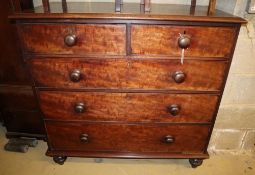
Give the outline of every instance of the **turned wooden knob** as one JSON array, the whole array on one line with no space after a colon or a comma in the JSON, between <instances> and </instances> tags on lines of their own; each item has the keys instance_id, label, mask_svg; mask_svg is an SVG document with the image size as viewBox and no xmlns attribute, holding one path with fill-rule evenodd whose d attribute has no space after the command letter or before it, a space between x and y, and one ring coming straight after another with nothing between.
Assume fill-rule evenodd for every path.
<instances>
[{"instance_id":1,"label":"turned wooden knob","mask_svg":"<svg viewBox=\"0 0 255 175\"><path fill-rule=\"evenodd\" d=\"M175 139L174 138L173 136L169 135L166 136L162 138L164 139L162 140L163 142L168 144L173 143Z\"/></svg>"},{"instance_id":2,"label":"turned wooden knob","mask_svg":"<svg viewBox=\"0 0 255 175\"><path fill-rule=\"evenodd\" d=\"M70 77L71 81L75 82L79 82L81 79L81 74L80 70L76 69L74 70L70 73Z\"/></svg>"},{"instance_id":3,"label":"turned wooden knob","mask_svg":"<svg viewBox=\"0 0 255 175\"><path fill-rule=\"evenodd\" d=\"M178 44L180 48L185 49L189 47L191 42L191 40L189 36L184 34L180 36L178 40Z\"/></svg>"},{"instance_id":4,"label":"turned wooden knob","mask_svg":"<svg viewBox=\"0 0 255 175\"><path fill-rule=\"evenodd\" d=\"M179 114L180 110L180 106L176 104L174 104L168 107L168 109L169 113L173 116L175 116Z\"/></svg>"},{"instance_id":5,"label":"turned wooden knob","mask_svg":"<svg viewBox=\"0 0 255 175\"><path fill-rule=\"evenodd\" d=\"M86 109L86 108L84 103L76 103L74 109L75 112L78 113L83 113Z\"/></svg>"},{"instance_id":6,"label":"turned wooden knob","mask_svg":"<svg viewBox=\"0 0 255 175\"><path fill-rule=\"evenodd\" d=\"M66 46L71 47L75 45L77 41L77 37L75 35L71 34L67 35L66 35L64 39L64 44L65 42Z\"/></svg>"},{"instance_id":7,"label":"turned wooden knob","mask_svg":"<svg viewBox=\"0 0 255 175\"><path fill-rule=\"evenodd\" d=\"M173 73L172 77L176 83L180 83L184 82L185 78L186 78L186 74L184 72L180 71L177 71Z\"/></svg>"},{"instance_id":8,"label":"turned wooden knob","mask_svg":"<svg viewBox=\"0 0 255 175\"><path fill-rule=\"evenodd\" d=\"M80 141L83 143L88 143L89 141L89 139L88 134L81 134L80 137Z\"/></svg>"}]
</instances>

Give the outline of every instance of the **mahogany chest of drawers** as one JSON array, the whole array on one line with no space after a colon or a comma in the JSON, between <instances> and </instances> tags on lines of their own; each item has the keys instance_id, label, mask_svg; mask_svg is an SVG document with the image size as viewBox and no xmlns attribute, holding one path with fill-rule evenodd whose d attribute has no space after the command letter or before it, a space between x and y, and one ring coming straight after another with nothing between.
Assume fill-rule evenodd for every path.
<instances>
[{"instance_id":1,"label":"mahogany chest of drawers","mask_svg":"<svg viewBox=\"0 0 255 175\"><path fill-rule=\"evenodd\" d=\"M53 157L55 162L63 164L67 156L131 158L189 158L193 167L199 166L204 158L208 158L207 148L225 84L239 31L240 25L245 22L243 19L227 15L222 12L218 12L214 15L208 16L204 10L197 7L197 14L187 14L184 8L184 14L179 16L168 14L162 15L152 14L102 13L90 13L76 14L62 13L58 15L50 12L39 14L20 13L10 16L16 23L25 61L33 79L39 105L43 114L49 148L46 154ZM51 9L59 6L56 2ZM168 8L176 8L169 5Z\"/></svg>"}]
</instances>

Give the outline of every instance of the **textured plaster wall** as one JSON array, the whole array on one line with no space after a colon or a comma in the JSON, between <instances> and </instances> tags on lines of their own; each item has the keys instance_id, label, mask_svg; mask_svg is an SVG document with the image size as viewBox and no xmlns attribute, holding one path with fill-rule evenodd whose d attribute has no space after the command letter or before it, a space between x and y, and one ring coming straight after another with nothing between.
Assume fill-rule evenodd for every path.
<instances>
[{"instance_id":1,"label":"textured plaster wall","mask_svg":"<svg viewBox=\"0 0 255 175\"><path fill-rule=\"evenodd\" d=\"M217 0L217 8L239 16L245 17L250 22L246 25L242 26L238 40L230 72L229 78L228 78L222 101L218 115L215 127L209 147L209 151L214 152L220 152L239 153L244 151L255 152L255 34L254 29L255 19L255 15L249 15L245 13L245 11L247 0ZM152 0L153 3L162 3L185 4L190 4L190 0ZM200 5L207 5L209 0L199 0L196 2ZM124 0L124 2L139 2L139 0ZM34 0L35 4L39 4L40 0ZM102 1L106 2L111 0L93 0L95 1ZM69 1L82 1L80 0L66 0ZM54 2L59 0L50 0ZM88 1L94 1L92 0L85 0Z\"/></svg>"}]
</instances>

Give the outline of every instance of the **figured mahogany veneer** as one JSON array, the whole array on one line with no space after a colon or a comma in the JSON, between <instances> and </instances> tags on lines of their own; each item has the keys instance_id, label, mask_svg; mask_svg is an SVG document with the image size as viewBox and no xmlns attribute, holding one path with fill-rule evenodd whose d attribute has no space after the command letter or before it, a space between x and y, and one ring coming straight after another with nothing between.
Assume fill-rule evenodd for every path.
<instances>
[{"instance_id":1,"label":"figured mahogany veneer","mask_svg":"<svg viewBox=\"0 0 255 175\"><path fill-rule=\"evenodd\" d=\"M214 95L190 94L141 93L112 93L70 92L48 91L39 91L39 99L41 107L46 119L61 120L96 121L116 121L139 122L211 122L213 113L219 96ZM170 107L174 104L178 105L180 111L175 115L171 114ZM77 103L84 103L84 111L78 114L75 110Z\"/></svg>"},{"instance_id":2,"label":"figured mahogany veneer","mask_svg":"<svg viewBox=\"0 0 255 175\"><path fill-rule=\"evenodd\" d=\"M43 24L25 25L26 24L17 26L19 31L21 40L24 46L25 52L44 54L75 54L79 55L83 54L90 55L96 54L103 55L107 54L112 55L125 55L126 51L125 49L126 47L126 29L125 25L109 25L77 24ZM76 38L76 43L71 47L65 44L64 40L67 35L74 35Z\"/></svg>"},{"instance_id":3,"label":"figured mahogany veneer","mask_svg":"<svg viewBox=\"0 0 255 175\"><path fill-rule=\"evenodd\" d=\"M216 91L221 89L223 78L227 64L225 61L204 61L186 60L185 64L181 65L180 60L140 60L106 59L62 59L32 59L29 63L31 68L31 72L36 82L37 86L46 87L75 88L111 88L116 89L116 88L139 89L158 89L181 90L193 90ZM183 83L176 83L173 78L173 74L177 71L181 71L185 73L186 77ZM81 79L77 82L73 82L70 78L70 74L76 69L80 71L81 75Z\"/></svg>"},{"instance_id":4,"label":"figured mahogany veneer","mask_svg":"<svg viewBox=\"0 0 255 175\"><path fill-rule=\"evenodd\" d=\"M136 4L123 3L121 13L115 13L115 3L104 3L94 2L80 3L76 2L70 3L62 2L44 3L45 9L43 6L32 9L22 9L10 16L11 20L17 20L17 28L23 48L23 55L34 82L34 87L44 119L48 140L48 148L47 155L52 156L54 161L62 165L67 156L99 157L144 158L189 158L192 168L201 165L203 158L208 158L207 149L226 81L240 27L246 21L217 10L211 13L215 3L211 3L208 16L208 8L196 6L192 0L192 6L157 4L151 3L151 11L146 13ZM182 55L184 59L183 64L181 60Z\"/></svg>"},{"instance_id":5,"label":"figured mahogany veneer","mask_svg":"<svg viewBox=\"0 0 255 175\"><path fill-rule=\"evenodd\" d=\"M234 40L235 42L236 29L231 27L216 27L194 26L173 26L157 25L159 26L151 25L133 25L131 29L131 46L133 54L152 55L159 55L180 56L181 49L178 45L178 39L180 36L180 34L185 34L190 37L191 43L189 47L185 51L185 56L200 57L223 57L228 58L231 56Z\"/></svg>"},{"instance_id":6,"label":"figured mahogany veneer","mask_svg":"<svg viewBox=\"0 0 255 175\"><path fill-rule=\"evenodd\" d=\"M76 123L70 122L66 123L56 122L46 122L46 128L48 133L49 141L52 150L73 151L103 151L136 152L148 152L185 153L203 153L206 143L205 141L208 136L209 127L205 125L198 126L192 125L155 125L151 124L145 125L120 124L84 123ZM164 143L164 137L170 135L174 138L173 143ZM86 134L88 138L88 143L81 141L82 134Z\"/></svg>"}]
</instances>

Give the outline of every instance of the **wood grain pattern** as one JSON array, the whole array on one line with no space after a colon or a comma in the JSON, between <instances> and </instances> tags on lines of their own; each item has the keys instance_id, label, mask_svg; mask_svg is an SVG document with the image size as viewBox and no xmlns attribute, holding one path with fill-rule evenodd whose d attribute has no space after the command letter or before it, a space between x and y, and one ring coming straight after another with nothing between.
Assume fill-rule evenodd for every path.
<instances>
[{"instance_id":1,"label":"wood grain pattern","mask_svg":"<svg viewBox=\"0 0 255 175\"><path fill-rule=\"evenodd\" d=\"M150 4L153 10L149 13L145 13L137 4L126 3L121 9L123 13L115 13L115 3L86 2L88 3L51 2L43 0L43 5L39 7L29 6L25 9L19 9L18 13L13 13L9 18L16 20L25 58L35 81L35 85L42 111L45 115L44 120L47 132L49 149L46 155L55 156L118 157L127 158L208 158L206 150L224 87L240 26L245 20L217 10L213 13L208 13L207 7L195 7L196 0L192 0L192 7L181 5ZM191 45L185 52L184 64L180 64L181 50L178 46L178 38L181 33L188 35L191 39ZM180 105L180 113L175 117L168 113L167 107L173 104ZM178 85L172 77L177 70L185 73L180 75L179 80L186 76L186 80ZM74 112L74 106L79 102L84 102L86 110L79 114ZM16 120L14 116L10 115L9 119L15 127L23 125L22 121ZM168 135L174 136L174 142L170 144L163 143L162 139ZM81 134L88 134L88 144L81 143ZM210 4L209 11L214 8L214 4ZM71 82L70 74L75 70L73 77ZM67 35L71 35L68 40L64 39ZM37 126L35 121L29 125ZM77 36L77 44L73 41Z\"/></svg>"},{"instance_id":2,"label":"wood grain pattern","mask_svg":"<svg viewBox=\"0 0 255 175\"><path fill-rule=\"evenodd\" d=\"M233 47L235 42L236 28L226 27L205 27L179 26L147 25L133 25L131 29L131 46L133 54L152 55L162 55L177 56L181 57L181 49L178 45L178 39L181 34L185 33L191 37L191 43L188 49L185 50L185 56L200 57L224 57L229 58L231 55L231 51Z\"/></svg>"},{"instance_id":3,"label":"wood grain pattern","mask_svg":"<svg viewBox=\"0 0 255 175\"><path fill-rule=\"evenodd\" d=\"M201 153L204 151L205 141L208 136L209 126L179 125L131 125L109 124L102 124L70 123L46 122L46 127L49 135L48 136L50 147L55 150L86 151L105 151L136 152L149 152L194 153ZM162 143L162 138L167 135L172 135L175 139L174 143L170 144ZM88 134L89 143L85 144L81 143L80 138L80 134Z\"/></svg>"},{"instance_id":4,"label":"wood grain pattern","mask_svg":"<svg viewBox=\"0 0 255 175\"><path fill-rule=\"evenodd\" d=\"M26 52L36 53L43 54L61 54L94 55L102 55L106 54L113 55L125 55L126 41L126 30L125 25L99 25L82 24L84 25L76 24L43 24L25 25L26 24L18 26L19 33ZM69 47L65 45L64 40L65 36L69 35L74 34L77 38L77 42L75 46Z\"/></svg>"},{"instance_id":5,"label":"wood grain pattern","mask_svg":"<svg viewBox=\"0 0 255 175\"><path fill-rule=\"evenodd\" d=\"M116 121L139 122L211 122L213 113L219 96L211 95L167 94L153 93L155 94L147 93L109 93L67 92L54 92L40 91L39 94L40 105L46 119L69 120L79 120L102 121ZM168 107L173 104L176 104L180 106L180 113L174 117L168 110ZM80 102L84 103L86 110L82 113L76 113L74 109L75 105Z\"/></svg>"},{"instance_id":6,"label":"wood grain pattern","mask_svg":"<svg viewBox=\"0 0 255 175\"><path fill-rule=\"evenodd\" d=\"M227 62L219 61L202 61L186 60L184 64L182 65L179 60L121 60L109 59L105 60L95 59L88 60L84 59L32 59L30 62L31 72L36 82L37 86L50 87L73 88L112 88L145 89L159 89L182 90L220 90L223 81L223 77ZM172 74L177 71L182 71L186 73L186 78L184 82L180 84L176 83L173 79ZM83 78L80 81L75 83L71 81L69 75L75 69L80 69Z\"/></svg>"}]
</instances>

